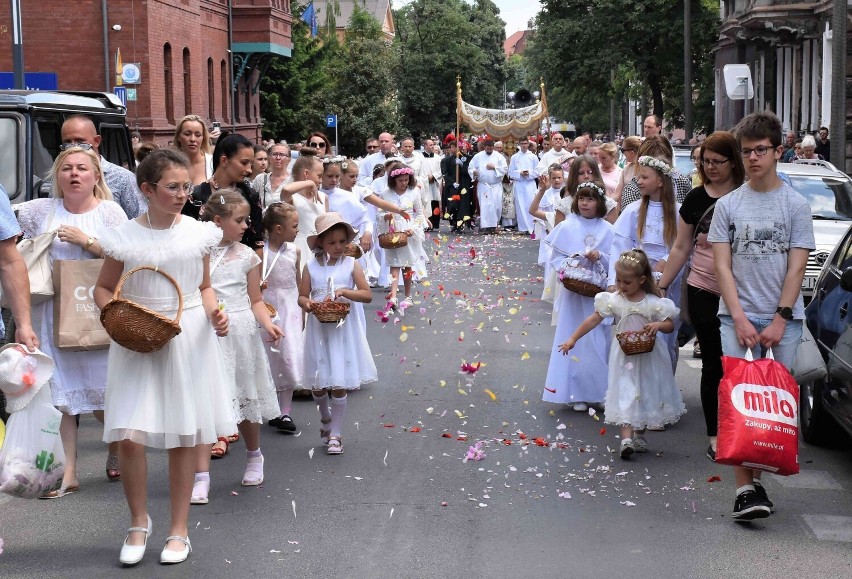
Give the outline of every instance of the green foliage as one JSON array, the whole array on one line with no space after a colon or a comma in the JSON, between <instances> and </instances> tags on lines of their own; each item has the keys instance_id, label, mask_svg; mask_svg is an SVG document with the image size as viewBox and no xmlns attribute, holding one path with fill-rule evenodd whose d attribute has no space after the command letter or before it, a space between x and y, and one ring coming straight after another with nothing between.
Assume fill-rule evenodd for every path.
<instances>
[{"instance_id":1,"label":"green foliage","mask_svg":"<svg viewBox=\"0 0 852 579\"><path fill-rule=\"evenodd\" d=\"M538 14L536 36L527 51L530 68L544 77L548 90L549 109L555 116L572 120L581 127L602 130L609 124L609 101L611 96L624 97L631 82L640 84L639 94L648 94L652 111L682 126L683 60L683 0L542 0L542 11ZM696 127L712 128L713 70L711 47L718 36L718 4L708 0L691 0L692 34L693 88L699 93L693 115ZM610 82L610 70L616 71L615 84Z\"/></svg>"},{"instance_id":2,"label":"green foliage","mask_svg":"<svg viewBox=\"0 0 852 579\"><path fill-rule=\"evenodd\" d=\"M472 4L459 0L415 0L394 12L400 51L401 72L398 82L398 97L403 120L415 138L427 134L448 132L456 128L456 76L461 76L464 101L480 106L498 107L503 101L503 85L506 78L506 64L503 49L505 37L505 24L499 17L499 10L491 0L477 0Z\"/></svg>"}]
</instances>

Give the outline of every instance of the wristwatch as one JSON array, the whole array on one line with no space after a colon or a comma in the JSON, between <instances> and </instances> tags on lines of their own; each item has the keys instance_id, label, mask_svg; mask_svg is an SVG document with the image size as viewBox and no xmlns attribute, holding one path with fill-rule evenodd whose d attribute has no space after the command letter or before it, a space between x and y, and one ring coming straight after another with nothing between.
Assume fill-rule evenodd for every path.
<instances>
[{"instance_id":1,"label":"wristwatch","mask_svg":"<svg viewBox=\"0 0 852 579\"><path fill-rule=\"evenodd\" d=\"M95 238L93 237L88 237L87 241L84 247L84 250L88 250L95 242Z\"/></svg>"},{"instance_id":2,"label":"wristwatch","mask_svg":"<svg viewBox=\"0 0 852 579\"><path fill-rule=\"evenodd\" d=\"M788 320L788 321L793 319L793 312L792 308L788 307L783 307L779 306L775 312L780 315L783 319Z\"/></svg>"}]
</instances>

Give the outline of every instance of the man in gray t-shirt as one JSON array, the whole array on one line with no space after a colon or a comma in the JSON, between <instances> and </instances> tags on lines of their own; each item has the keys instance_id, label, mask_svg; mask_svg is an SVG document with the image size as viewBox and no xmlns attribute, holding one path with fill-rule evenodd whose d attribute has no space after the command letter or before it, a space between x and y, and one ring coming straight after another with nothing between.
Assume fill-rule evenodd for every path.
<instances>
[{"instance_id":1,"label":"man in gray t-shirt","mask_svg":"<svg viewBox=\"0 0 852 579\"><path fill-rule=\"evenodd\" d=\"M707 239L712 243L716 276L722 296L718 313L723 355L742 358L749 348L757 359L763 351L771 348L776 361L791 369L802 332L804 311L801 294L801 286L809 254L815 247L811 211L807 201L779 177L775 166L783 153L781 123L773 113L755 113L742 120L735 131L749 181L717 202ZM735 465L734 473L737 489L732 519L742 522L770 516L774 507L760 481L761 470Z\"/></svg>"},{"instance_id":2,"label":"man in gray t-shirt","mask_svg":"<svg viewBox=\"0 0 852 579\"><path fill-rule=\"evenodd\" d=\"M15 321L16 332L15 337L16 342L23 344L32 350L39 346L39 341L31 326L30 307L30 290L26 264L16 246L17 236L21 234L21 229L12 210L6 190L0 184L0 283L6 296ZM0 328L4 327L1 317L0 319Z\"/></svg>"}]
</instances>

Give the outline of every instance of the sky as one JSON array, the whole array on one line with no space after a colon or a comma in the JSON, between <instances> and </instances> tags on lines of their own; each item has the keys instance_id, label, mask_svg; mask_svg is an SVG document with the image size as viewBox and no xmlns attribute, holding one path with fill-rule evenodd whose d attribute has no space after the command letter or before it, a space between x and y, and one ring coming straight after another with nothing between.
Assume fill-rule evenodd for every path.
<instances>
[{"instance_id":1,"label":"sky","mask_svg":"<svg viewBox=\"0 0 852 579\"><path fill-rule=\"evenodd\" d=\"M506 37L520 30L526 29L528 20L533 17L539 12L541 7L539 0L492 0L500 11L500 16L506 23ZM393 0L393 8L398 8L408 3L409 0Z\"/></svg>"}]
</instances>

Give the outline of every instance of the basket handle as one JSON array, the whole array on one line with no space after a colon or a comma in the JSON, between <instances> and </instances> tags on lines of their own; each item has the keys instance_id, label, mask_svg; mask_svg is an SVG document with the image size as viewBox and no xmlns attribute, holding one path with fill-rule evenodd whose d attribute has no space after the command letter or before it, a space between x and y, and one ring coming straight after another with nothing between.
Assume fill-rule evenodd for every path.
<instances>
[{"instance_id":1,"label":"basket handle","mask_svg":"<svg viewBox=\"0 0 852 579\"><path fill-rule=\"evenodd\" d=\"M124 284L130 276L142 270L149 270L164 276L174 287L178 295L179 303L178 309L174 319L174 323L179 323L182 315L184 304L183 295L179 286L174 278L165 272L155 267L146 265L133 268L125 273L120 279L113 293L113 300L118 300L121 296L121 290Z\"/></svg>"}]
</instances>

